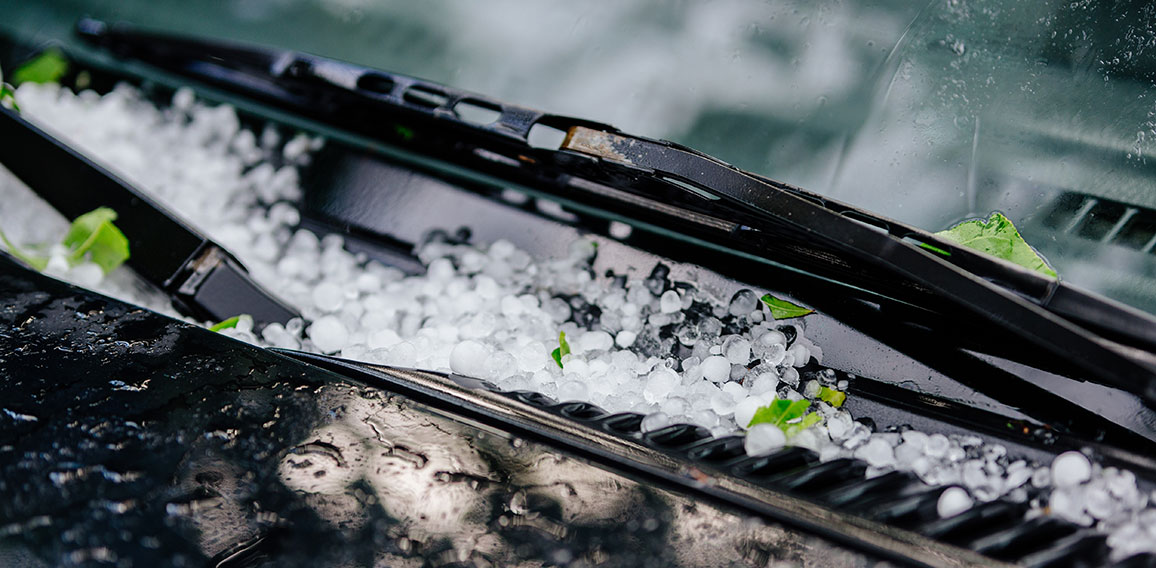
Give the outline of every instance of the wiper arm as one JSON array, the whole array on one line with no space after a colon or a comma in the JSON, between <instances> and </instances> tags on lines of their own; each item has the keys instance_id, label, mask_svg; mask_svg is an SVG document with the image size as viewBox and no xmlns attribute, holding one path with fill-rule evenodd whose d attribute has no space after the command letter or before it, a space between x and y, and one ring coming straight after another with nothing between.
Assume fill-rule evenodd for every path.
<instances>
[{"instance_id":1,"label":"wiper arm","mask_svg":"<svg viewBox=\"0 0 1156 568\"><path fill-rule=\"evenodd\" d=\"M741 170L703 154L669 142L627 135L606 124L549 114L426 81L296 52L148 33L86 20L77 27L82 38L123 58L129 58L269 104L347 132L544 191L565 199L643 213L678 229L701 231L740 247L769 246L753 238L783 237L793 258L807 269L890 297L910 293L916 305L937 314L948 307L977 321L993 323L1076 370L1076 376L1130 391L1156 406L1156 318L1039 274L943 240L921 230ZM530 130L541 124L567 133L559 148L543 148L530 145ZM484 125L466 120L456 111L462 103L490 110L495 118ZM947 252L946 256L918 247L922 243Z\"/></svg>"}]
</instances>

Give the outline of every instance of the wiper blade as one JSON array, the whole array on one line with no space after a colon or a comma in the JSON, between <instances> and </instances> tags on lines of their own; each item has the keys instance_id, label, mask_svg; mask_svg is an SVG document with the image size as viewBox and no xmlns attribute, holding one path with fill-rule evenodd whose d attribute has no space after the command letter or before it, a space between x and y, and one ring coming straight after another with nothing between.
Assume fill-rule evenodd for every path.
<instances>
[{"instance_id":1,"label":"wiper blade","mask_svg":"<svg viewBox=\"0 0 1156 568\"><path fill-rule=\"evenodd\" d=\"M941 296L1059 356L1071 359L1089 373L1113 385L1137 393L1151 403L1156 401L1156 378L1153 354L1101 338L1045 307L1061 283L1047 278L1039 295L1027 296L985 279L982 274L966 271L959 263L980 268L998 261L906 226L906 239L850 219L839 211L698 152L671 143L579 127L572 128L561 148L591 154L627 171L635 170L674 178L712 196L764 216L769 224L789 226L802 234L833 247L865 257L936 292ZM948 250L956 264L907 240L916 237L918 241ZM1036 284L1010 267L1000 271L1002 275L1020 276L1025 284Z\"/></svg>"},{"instance_id":2,"label":"wiper blade","mask_svg":"<svg viewBox=\"0 0 1156 568\"><path fill-rule=\"evenodd\" d=\"M128 183L10 110L0 108L0 162L34 191L67 218L72 219L99 207L110 207L118 213L117 225L129 240L130 257L126 262L140 277L168 295L179 312L202 321L219 321L242 313L251 315L256 326L276 322L283 324L300 315L263 289L249 277L243 265L221 246L209 239Z\"/></svg>"},{"instance_id":3,"label":"wiper blade","mask_svg":"<svg viewBox=\"0 0 1156 568\"><path fill-rule=\"evenodd\" d=\"M730 166L709 156L669 142L628 135L606 124L554 115L423 80L291 51L149 33L87 20L77 26L82 39L109 51L291 112L341 130L549 193L567 200L638 212L675 228L699 231L739 247L780 246L807 270L939 313L948 312L997 326L1074 370L1073 375L1135 393L1153 406L1156 401L1156 318L1023 268L949 242L921 230ZM530 131L540 124L567 134L560 146L546 148L530 145ZM462 118L457 109L463 104L490 110L494 120L483 124ZM947 256L920 248L923 243L947 252ZM768 245L768 237L782 238L786 245Z\"/></svg>"}]
</instances>

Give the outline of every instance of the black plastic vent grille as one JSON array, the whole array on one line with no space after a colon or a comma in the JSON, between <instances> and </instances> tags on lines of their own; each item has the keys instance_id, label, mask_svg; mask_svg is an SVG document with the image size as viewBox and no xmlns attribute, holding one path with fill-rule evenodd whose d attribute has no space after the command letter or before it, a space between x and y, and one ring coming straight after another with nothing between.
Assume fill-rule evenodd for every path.
<instances>
[{"instance_id":1,"label":"black plastic vent grille","mask_svg":"<svg viewBox=\"0 0 1156 568\"><path fill-rule=\"evenodd\" d=\"M1156 210L1141 207L1121 202L1073 192L1065 192L1055 198L1042 219L1043 226L1058 233L1073 235L1091 241L1122 246L1145 253L1152 254L1156 248Z\"/></svg>"},{"instance_id":2,"label":"black plastic vent grille","mask_svg":"<svg viewBox=\"0 0 1156 568\"><path fill-rule=\"evenodd\" d=\"M646 433L641 430L643 415L631 412L611 414L589 403L560 403L538 393L494 391L519 401L641 441L654 448L758 484L762 484L881 523L917 532L934 539L974 550L991 558L1033 567L1086 566L1106 565L1109 554L1105 535L1050 516L1024 520L1027 503L998 500L980 504L954 517L940 518L936 507L941 494L950 487L929 487L910 473L894 471L872 478L866 477L866 462L846 458L823 462L813 450L789 446L767 456L747 457L741 436L712 437L707 430L692 424L675 424ZM1156 566L1156 555L1138 554L1114 565L1119 567Z\"/></svg>"}]
</instances>

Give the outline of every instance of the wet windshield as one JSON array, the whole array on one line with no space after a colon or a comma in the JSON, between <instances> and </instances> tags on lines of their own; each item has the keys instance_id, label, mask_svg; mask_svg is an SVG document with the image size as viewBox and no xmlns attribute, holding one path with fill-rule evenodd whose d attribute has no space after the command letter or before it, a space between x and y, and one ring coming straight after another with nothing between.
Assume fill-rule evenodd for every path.
<instances>
[{"instance_id":1,"label":"wet windshield","mask_svg":"<svg viewBox=\"0 0 1156 568\"><path fill-rule=\"evenodd\" d=\"M785 2L762 4L729 2L544 5L521 2L438 2L418 12L407 2L251 0L213 8L179 2L77 2L70 9L6 8L5 26L60 39L81 14L184 33L252 41L300 50L426 78L548 111L609 122L628 132L682 142L744 168L935 231L996 210L1006 213L1067 281L1156 313L1156 289L1151 280L1156 229L1156 202L1147 165L1156 133L1153 75L1153 8L1146 3L965 1Z\"/></svg>"},{"instance_id":2,"label":"wet windshield","mask_svg":"<svg viewBox=\"0 0 1156 568\"><path fill-rule=\"evenodd\" d=\"M496 564L532 563L563 543L593 543L546 559L632 564L653 545L696 565L728 557L714 541L761 564L778 553L761 526L746 527L747 498L720 485L742 508L686 509L687 498L646 481L660 473L694 495L721 495L693 469L691 453L636 478L615 469L635 458L620 452L607 469L573 459L582 455L497 434L498 412L454 419L458 390L416 403L321 376L302 378L279 353L225 346L226 337L289 350L316 362L324 356L492 380L494 387L556 410L580 400L585 412L631 412L633 440L728 443L719 479L774 484L831 499L779 520L805 525L865 493L882 500L855 514L927 527L980 551L1001 526L989 517L1060 532L1095 526L1099 559L1156 550L1155 533L1148 445L1156 438L1148 360L1025 305L980 285L911 247L848 247L868 254L888 249L935 268L895 285L873 272L859 281L832 283L861 265L820 254L834 276L804 273L811 249L792 249L808 232L766 231L747 244L744 211L706 205L686 208L709 232L673 222L650 229L645 214L597 207L510 177L473 187L484 175L443 176L390 153L438 157L405 121L363 121L415 144L368 148L289 116L267 116L198 91L119 58L132 83L118 88L90 47L91 66L58 85L16 81L21 111L0 113L6 138L0 224L48 273L171 315L170 296L207 331L121 304L75 301L55 320L42 317L47 296L95 297L6 264L0 290L18 298L0 342L16 386L0 417L17 426L0 435L0 466L20 489L0 509L0 555L105 557L115 538L165 553L185 546L196 561L254 550L309 561L310 548L331 550L337 563L369 549L389 555L447 565L474 549L490 550ZM71 31L82 16L160 31L283 47L425 78L542 110L610 123L632 134L673 140L758 173L934 231L996 211L1008 215L1065 280L1156 313L1156 289L1148 278L1156 239L1156 205L1145 180L1153 120L1149 9L1144 5L1044 4L1025 8L1013 2L629 3L589 6L454 2L410 3L358 0L244 0L220 5L72 0L69 4L5 6L0 32L85 50ZM221 243L196 240L161 277L169 297L71 247L73 228L41 181L96 188L62 173L65 161L37 159L55 132ZM247 265L253 280L300 310L301 317L256 319L256 302L210 312L216 279L245 274L219 254L226 249ZM150 251L180 248L171 233L123 224L135 272ZM577 160L576 154L500 154L478 146L472 155L526 173L539 157ZM411 85L390 95L406 102L422 93L430 123L458 109ZM708 525L734 539L684 539L684 528ZM1133 331L1092 319L1107 340ZM681 212L656 191L636 201ZM591 195L611 187L575 168ZM383 73L347 75L353 85L367 78L383 93ZM801 269L757 256L782 249ZM51 516L84 502L85 513L71 520ZM465 155L470 143L454 135L444 147ZM896 292L940 279L964 284ZM793 535L787 545L826 553ZM109 328L83 334L76 319Z\"/></svg>"}]
</instances>

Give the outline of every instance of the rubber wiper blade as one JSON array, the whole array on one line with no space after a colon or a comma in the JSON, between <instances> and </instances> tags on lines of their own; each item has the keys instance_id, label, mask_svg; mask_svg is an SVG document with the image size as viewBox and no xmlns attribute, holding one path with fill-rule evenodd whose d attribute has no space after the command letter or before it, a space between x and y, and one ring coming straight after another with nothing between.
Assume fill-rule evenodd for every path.
<instances>
[{"instance_id":1,"label":"rubber wiper blade","mask_svg":"<svg viewBox=\"0 0 1156 568\"><path fill-rule=\"evenodd\" d=\"M0 108L0 162L36 193L67 218L72 219L99 207L109 207L117 212L117 225L129 241L130 256L126 264L143 279L168 295L179 312L201 321L219 321L240 314L250 314L258 326L275 322L284 324L300 315L252 280L243 265L225 249L167 210L130 184L11 110Z\"/></svg>"},{"instance_id":2,"label":"rubber wiper blade","mask_svg":"<svg viewBox=\"0 0 1156 568\"><path fill-rule=\"evenodd\" d=\"M1156 406L1156 318L1008 262L963 247L916 228L739 169L714 158L673 143L625 134L610 126L582 119L553 115L424 80L292 51L153 33L86 20L77 25L80 36L92 45L293 113L355 136L385 142L408 153L450 164L596 208L641 214L679 230L688 227L712 239L751 250L747 236L785 236L802 269L939 314L948 313L999 326L1072 370L1072 376L1120 388ZM555 148L530 144L530 130L538 124L561 130L566 138ZM457 112L462 102L492 111L494 118L484 124L469 121ZM928 251L920 244L930 245L944 253Z\"/></svg>"}]
</instances>

